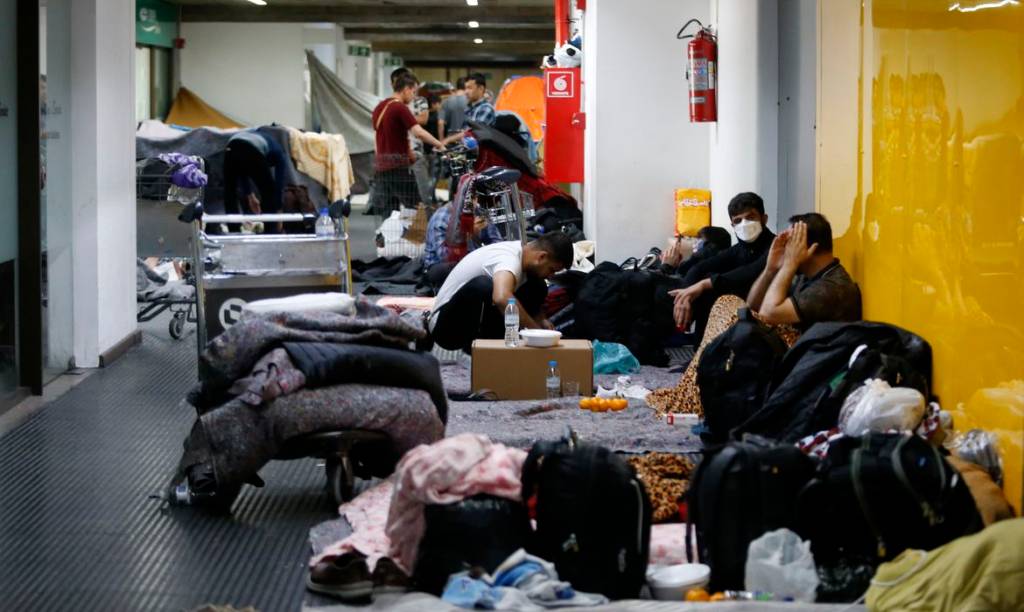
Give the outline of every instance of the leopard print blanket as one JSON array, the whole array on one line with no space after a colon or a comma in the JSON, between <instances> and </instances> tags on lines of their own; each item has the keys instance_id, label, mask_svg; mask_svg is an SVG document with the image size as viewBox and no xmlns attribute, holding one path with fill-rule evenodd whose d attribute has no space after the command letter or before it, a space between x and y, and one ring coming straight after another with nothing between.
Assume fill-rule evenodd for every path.
<instances>
[{"instance_id":1,"label":"leopard print blanket","mask_svg":"<svg viewBox=\"0 0 1024 612\"><path fill-rule=\"evenodd\" d=\"M652 503L654 523L673 522L678 521L678 500L685 495L688 488L689 479L694 467L693 462L685 456L656 452L629 457L627 460L637 473Z\"/></svg>"},{"instance_id":2,"label":"leopard print blanket","mask_svg":"<svg viewBox=\"0 0 1024 612\"><path fill-rule=\"evenodd\" d=\"M739 309L746 306L745 301L737 296L727 295L718 298L711 310L703 339L676 387L658 389L649 394L646 401L656 412L659 417L669 413L679 413L694 414L703 417L703 411L697 381L697 368L705 348L720 335L737 322ZM790 347L799 339L800 332L792 326L786 325L771 326Z\"/></svg>"}]
</instances>

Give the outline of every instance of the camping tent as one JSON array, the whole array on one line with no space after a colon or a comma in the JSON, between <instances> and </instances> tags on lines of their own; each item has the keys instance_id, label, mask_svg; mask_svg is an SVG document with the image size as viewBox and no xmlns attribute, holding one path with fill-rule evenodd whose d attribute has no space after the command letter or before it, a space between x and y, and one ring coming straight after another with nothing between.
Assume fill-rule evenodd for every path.
<instances>
[{"instance_id":1,"label":"camping tent","mask_svg":"<svg viewBox=\"0 0 1024 612\"><path fill-rule=\"evenodd\" d=\"M514 76L505 81L495 104L496 111L513 111L526 123L535 142L541 141L543 137L543 125L545 118L544 84L542 78L537 76Z\"/></svg>"},{"instance_id":2,"label":"camping tent","mask_svg":"<svg viewBox=\"0 0 1024 612\"><path fill-rule=\"evenodd\" d=\"M178 91L172 104L166 120L167 124L196 128L205 127L228 128L240 128L245 126L227 116L208 104L203 99L187 88L182 85Z\"/></svg>"}]
</instances>

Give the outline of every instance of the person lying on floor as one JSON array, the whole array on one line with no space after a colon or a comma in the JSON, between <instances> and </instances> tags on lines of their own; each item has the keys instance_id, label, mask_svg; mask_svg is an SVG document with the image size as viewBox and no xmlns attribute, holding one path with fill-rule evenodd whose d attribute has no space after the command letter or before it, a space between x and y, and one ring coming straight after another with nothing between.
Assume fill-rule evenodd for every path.
<instances>
[{"instance_id":1,"label":"person lying on floor","mask_svg":"<svg viewBox=\"0 0 1024 612\"><path fill-rule=\"evenodd\" d=\"M686 330L694 323L693 336L699 340L703 335L711 308L718 297L726 295L746 296L764 268L767 254L775 236L766 226L768 220L761 197L751 192L745 192L737 195L729 202L728 211L733 229L738 239L737 244L708 259L697 264L687 271L680 284L680 288L669 292L673 300L673 317L678 328Z\"/></svg>"},{"instance_id":2,"label":"person lying on floor","mask_svg":"<svg viewBox=\"0 0 1024 612\"><path fill-rule=\"evenodd\" d=\"M665 274L673 274L685 277L688 272L697 265L708 260L731 247L731 236L726 229L714 226L705 226L698 231L697 239L689 250L685 242L678 238L662 255L662 260L659 270Z\"/></svg>"},{"instance_id":3,"label":"person lying on floor","mask_svg":"<svg viewBox=\"0 0 1024 612\"><path fill-rule=\"evenodd\" d=\"M748 305L756 312L761 320L769 324L793 324L804 330L817 321L856 321L861 319L862 312L860 289L832 252L832 229L827 219L817 212L794 216L790 219L791 227L775 238L770 248L764 269L754 284L747 298Z\"/></svg>"},{"instance_id":4,"label":"person lying on floor","mask_svg":"<svg viewBox=\"0 0 1024 612\"><path fill-rule=\"evenodd\" d=\"M438 293L429 321L429 330L434 341L444 349L470 351L475 338L502 338L504 330L504 311L510 299L515 298L518 306L521 327L553 329L552 324L543 317L542 308L547 292L546 279L573 264L573 243L562 231L542 235L524 246L520 241L499 242L476 249L459 262L451 272Z\"/></svg>"},{"instance_id":5,"label":"person lying on floor","mask_svg":"<svg viewBox=\"0 0 1024 612\"><path fill-rule=\"evenodd\" d=\"M436 293L457 263L451 260L447 242L455 203L453 202L439 208L430 218L427 229L427 235L423 259L423 263L425 284ZM496 227L489 222L486 212L481 209L475 209L472 233L466 237L467 250L471 252L482 246L501 242L501 236Z\"/></svg>"}]
</instances>

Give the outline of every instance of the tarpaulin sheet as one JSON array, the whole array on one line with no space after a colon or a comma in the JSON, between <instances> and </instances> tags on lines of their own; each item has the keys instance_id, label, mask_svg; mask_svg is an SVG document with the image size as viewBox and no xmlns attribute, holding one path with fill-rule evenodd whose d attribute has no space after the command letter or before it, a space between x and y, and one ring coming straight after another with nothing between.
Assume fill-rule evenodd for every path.
<instances>
[{"instance_id":1,"label":"tarpaulin sheet","mask_svg":"<svg viewBox=\"0 0 1024 612\"><path fill-rule=\"evenodd\" d=\"M170 109L166 120L167 124L195 127L238 128L245 126L228 117L207 103L192 91L185 87L180 87Z\"/></svg>"}]
</instances>

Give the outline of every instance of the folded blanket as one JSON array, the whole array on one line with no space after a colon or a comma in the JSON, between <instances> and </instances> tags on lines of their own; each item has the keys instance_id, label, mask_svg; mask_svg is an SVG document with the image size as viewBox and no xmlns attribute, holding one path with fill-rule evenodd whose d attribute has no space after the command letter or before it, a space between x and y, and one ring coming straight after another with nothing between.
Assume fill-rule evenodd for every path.
<instances>
[{"instance_id":1,"label":"folded blanket","mask_svg":"<svg viewBox=\"0 0 1024 612\"><path fill-rule=\"evenodd\" d=\"M232 399L228 391L237 379L246 376L261 357L286 341L349 343L405 348L413 341L423 338L426 333L422 327L364 299L359 299L356 304L356 314L351 316L318 311L298 313L281 312L247 316L209 342L199 359L200 383L188 394L188 401L201 413Z\"/></svg>"},{"instance_id":2,"label":"folded blanket","mask_svg":"<svg viewBox=\"0 0 1024 612\"><path fill-rule=\"evenodd\" d=\"M362 385L338 385L316 389L305 389L278 398L268 404L253 407L238 399L200 415L185 443L185 452L179 465L178 482L190 466L202 463L212 464L219 489L226 490L249 480L291 440L314 432L360 429L383 432L392 440L392 453L384 459L394 462L407 451L420 445L433 443L444 436L444 427L428 394L418 390Z\"/></svg>"},{"instance_id":3,"label":"folded blanket","mask_svg":"<svg viewBox=\"0 0 1024 612\"><path fill-rule=\"evenodd\" d=\"M286 342L284 346L294 364L305 376L305 383L308 388L347 383L371 384L423 390L430 394L442 422L447 423L447 396L441 379L439 362L430 354L389 348L350 344L308 343Z\"/></svg>"}]
</instances>

